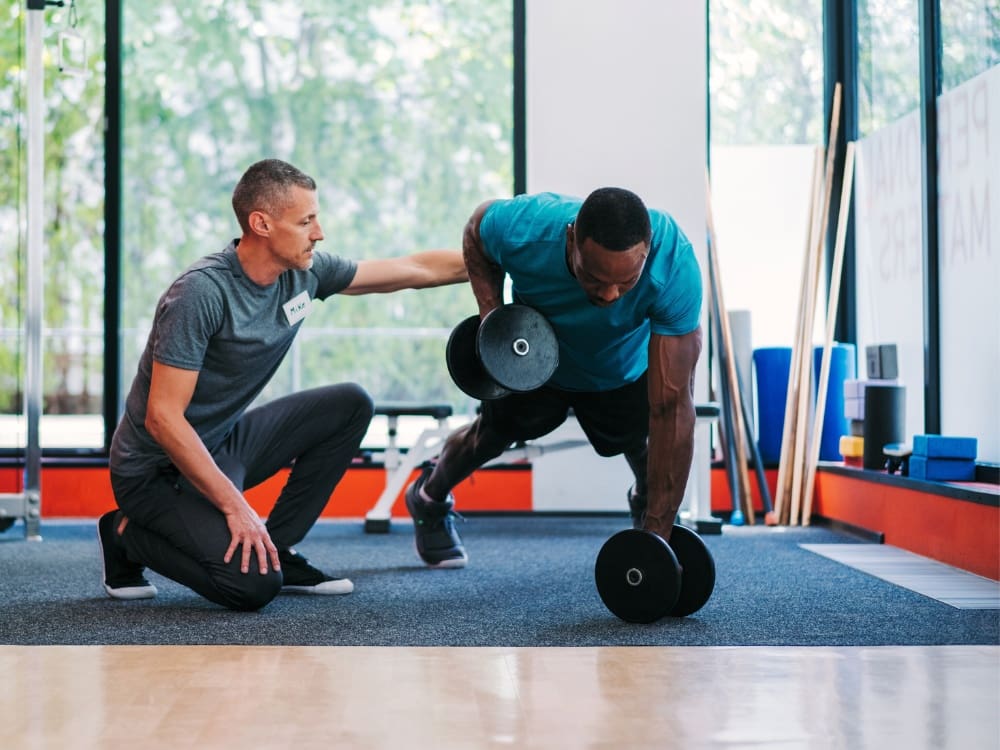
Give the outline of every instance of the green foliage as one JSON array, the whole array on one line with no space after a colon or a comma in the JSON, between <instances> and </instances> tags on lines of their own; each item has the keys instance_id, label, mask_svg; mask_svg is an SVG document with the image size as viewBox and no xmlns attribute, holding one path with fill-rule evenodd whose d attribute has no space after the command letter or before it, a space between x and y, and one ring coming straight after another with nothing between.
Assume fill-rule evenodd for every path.
<instances>
[{"instance_id":1,"label":"green foliage","mask_svg":"<svg viewBox=\"0 0 1000 750\"><path fill-rule=\"evenodd\" d=\"M45 112L43 213L45 253L42 263L44 280L43 326L62 332L43 341L43 389L46 413L79 412L92 413L100 410L102 358L100 352L104 291L103 268L103 50L104 4L96 4L80 14L78 32L87 42L87 67L91 74L85 78L64 76L56 67L57 35L68 27L66 10L45 12L43 66ZM5 0L0 9L0 103L0 219L0 412L20 411L23 386L26 240L26 65L24 1Z\"/></svg>"},{"instance_id":2,"label":"green foliage","mask_svg":"<svg viewBox=\"0 0 1000 750\"><path fill-rule=\"evenodd\" d=\"M357 259L387 257L435 247L459 247L463 223L479 201L511 193L512 181L512 21L509 1L457 0L338 2L336 14L324 0L294 4L250 0L243 2L125 3L124 82L125 98L123 308L126 324L125 373L135 366L157 297L178 272L199 256L221 249L238 231L229 203L232 187L249 163L271 155L288 160L314 176L318 182L325 250ZM456 397L455 389L439 387L447 377L442 354L447 330L475 309L470 289L462 287L357 298L334 298L315 308L306 327L328 332L302 347L296 384L307 387L347 377L362 383L379 399ZM413 346L410 337L385 338L381 329L428 329L433 346ZM378 345L346 337L340 331L369 328ZM269 393L282 392L280 373Z\"/></svg>"},{"instance_id":3,"label":"green foliage","mask_svg":"<svg viewBox=\"0 0 1000 750\"><path fill-rule=\"evenodd\" d=\"M709 0L709 12L711 139L715 145L779 144L821 143L825 129L822 104L823 76L822 0Z\"/></svg>"}]
</instances>

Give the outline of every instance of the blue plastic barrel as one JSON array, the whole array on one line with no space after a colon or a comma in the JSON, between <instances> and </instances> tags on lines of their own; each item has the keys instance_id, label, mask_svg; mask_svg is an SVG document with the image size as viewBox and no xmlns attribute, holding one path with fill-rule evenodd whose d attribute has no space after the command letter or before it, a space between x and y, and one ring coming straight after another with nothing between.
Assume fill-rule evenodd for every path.
<instances>
[{"instance_id":1,"label":"blue plastic barrel","mask_svg":"<svg viewBox=\"0 0 1000 750\"><path fill-rule=\"evenodd\" d=\"M753 350L754 377L756 386L756 419L759 449L762 462L766 465L778 464L780 459L786 400L792 353L791 347L764 347Z\"/></svg>"},{"instance_id":2,"label":"blue plastic barrel","mask_svg":"<svg viewBox=\"0 0 1000 750\"><path fill-rule=\"evenodd\" d=\"M819 455L819 459L825 461L841 461L839 442L841 436L850 434L849 420L845 416L844 380L856 378L856 347L851 343L832 343L831 356ZM823 357L823 346L814 347L814 383L818 383ZM814 403L817 394L814 389Z\"/></svg>"}]
</instances>

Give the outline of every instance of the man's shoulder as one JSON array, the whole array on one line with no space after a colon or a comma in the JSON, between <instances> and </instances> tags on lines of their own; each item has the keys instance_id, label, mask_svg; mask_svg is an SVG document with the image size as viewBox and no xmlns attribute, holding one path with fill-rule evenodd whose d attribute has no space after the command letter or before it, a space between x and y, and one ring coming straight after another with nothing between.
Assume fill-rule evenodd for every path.
<instances>
[{"instance_id":1,"label":"man's shoulder","mask_svg":"<svg viewBox=\"0 0 1000 750\"><path fill-rule=\"evenodd\" d=\"M579 198L549 192L547 193L525 194L494 202L485 212L480 233L490 236L501 236L514 245L562 238L567 224L573 222L581 203Z\"/></svg>"},{"instance_id":2,"label":"man's shoulder","mask_svg":"<svg viewBox=\"0 0 1000 750\"><path fill-rule=\"evenodd\" d=\"M193 304L200 308L224 306L226 297L231 295L232 282L234 277L231 265L222 252L202 257L191 264L174 279L161 297L161 304L189 306Z\"/></svg>"},{"instance_id":3,"label":"man's shoulder","mask_svg":"<svg viewBox=\"0 0 1000 750\"><path fill-rule=\"evenodd\" d=\"M579 197L553 192L532 193L520 194L511 198L495 200L488 208L486 212L501 211L519 213L541 213L550 212L561 213L570 212L574 214L578 211L583 199Z\"/></svg>"}]
</instances>

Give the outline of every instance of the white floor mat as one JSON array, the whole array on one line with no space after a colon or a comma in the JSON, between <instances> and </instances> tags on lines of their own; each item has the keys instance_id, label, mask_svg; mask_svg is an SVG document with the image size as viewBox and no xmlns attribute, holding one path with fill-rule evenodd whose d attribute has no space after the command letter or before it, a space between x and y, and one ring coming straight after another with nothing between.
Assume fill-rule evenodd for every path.
<instances>
[{"instance_id":1,"label":"white floor mat","mask_svg":"<svg viewBox=\"0 0 1000 750\"><path fill-rule=\"evenodd\" d=\"M960 609L1000 609L1000 582L989 579L889 545L869 544L800 544L802 548Z\"/></svg>"}]
</instances>

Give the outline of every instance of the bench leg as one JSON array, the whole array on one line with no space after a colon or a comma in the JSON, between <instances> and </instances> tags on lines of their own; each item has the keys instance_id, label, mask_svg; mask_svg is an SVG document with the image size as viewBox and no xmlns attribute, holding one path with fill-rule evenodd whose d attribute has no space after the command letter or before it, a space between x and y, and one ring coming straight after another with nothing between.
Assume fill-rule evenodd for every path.
<instances>
[{"instance_id":1,"label":"bench leg","mask_svg":"<svg viewBox=\"0 0 1000 750\"><path fill-rule=\"evenodd\" d=\"M388 533L390 525L392 509L396 500L414 469L439 452L441 445L451 431L447 426L423 430L413 447L403 454L400 461L390 470L387 466L386 485L373 508L365 515L365 533Z\"/></svg>"}]
</instances>

